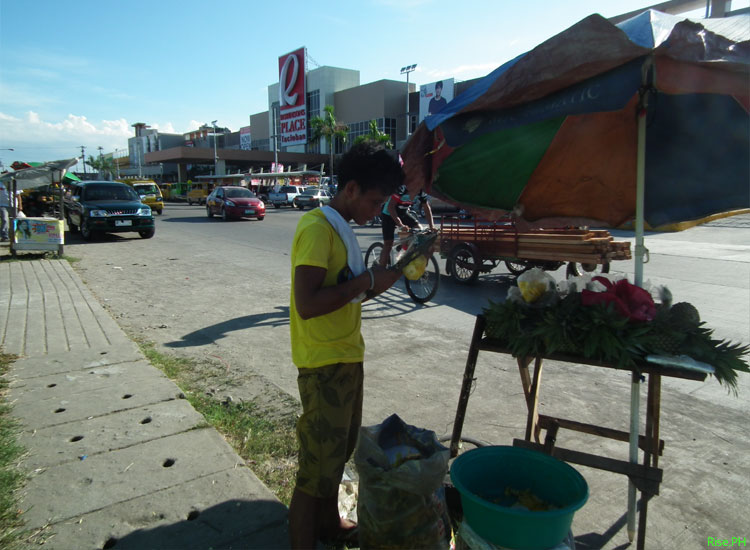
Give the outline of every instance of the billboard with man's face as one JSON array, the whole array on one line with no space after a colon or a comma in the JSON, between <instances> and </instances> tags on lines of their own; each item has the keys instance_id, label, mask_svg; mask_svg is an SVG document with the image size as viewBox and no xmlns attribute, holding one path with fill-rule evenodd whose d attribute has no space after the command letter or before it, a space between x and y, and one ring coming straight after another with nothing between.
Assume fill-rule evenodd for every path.
<instances>
[{"instance_id":1,"label":"billboard with man's face","mask_svg":"<svg viewBox=\"0 0 750 550\"><path fill-rule=\"evenodd\" d=\"M421 123L425 117L436 113L454 98L454 79L452 78L420 86L420 95L419 122Z\"/></svg>"},{"instance_id":2,"label":"billboard with man's face","mask_svg":"<svg viewBox=\"0 0 750 550\"><path fill-rule=\"evenodd\" d=\"M303 144L307 143L306 112L305 57L305 47L279 57L279 114L281 131L280 142L282 146L287 146Z\"/></svg>"}]
</instances>

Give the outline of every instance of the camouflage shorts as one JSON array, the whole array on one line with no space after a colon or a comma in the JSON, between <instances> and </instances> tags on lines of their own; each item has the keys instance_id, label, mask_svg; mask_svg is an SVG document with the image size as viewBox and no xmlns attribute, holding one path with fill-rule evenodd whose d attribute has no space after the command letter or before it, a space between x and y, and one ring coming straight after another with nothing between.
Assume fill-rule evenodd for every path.
<instances>
[{"instance_id":1,"label":"camouflage shorts","mask_svg":"<svg viewBox=\"0 0 750 550\"><path fill-rule=\"evenodd\" d=\"M298 384L303 411L297 425L297 433L299 444L299 467L296 484L296 488L314 497L331 497L337 495L344 467L354 451L361 423L363 390L363 363L341 363L315 368L300 368L298 376Z\"/></svg>"}]
</instances>

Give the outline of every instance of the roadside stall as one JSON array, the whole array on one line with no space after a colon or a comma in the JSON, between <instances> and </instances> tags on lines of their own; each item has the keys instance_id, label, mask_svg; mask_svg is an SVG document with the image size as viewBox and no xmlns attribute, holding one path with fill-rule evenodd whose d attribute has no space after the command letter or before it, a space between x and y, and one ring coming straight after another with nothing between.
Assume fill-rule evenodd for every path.
<instances>
[{"instance_id":1,"label":"roadside stall","mask_svg":"<svg viewBox=\"0 0 750 550\"><path fill-rule=\"evenodd\" d=\"M419 126L403 152L408 187L413 193L422 188L487 221L510 217L520 232L555 227L617 227L631 222L635 229L635 282L581 279L568 286L552 284L541 270L519 276L519 285L503 304L490 304L477 319L465 370L451 445L452 455L457 455L468 397L475 382L474 367L479 351L511 355L518 364L527 405L525 438L514 440L514 445L538 450L567 461L628 476L627 529L630 541L637 535L637 549L646 548L647 502L657 492L663 475L657 461L665 443L659 438L662 376L701 381L710 373L732 389L738 371L750 372L746 358L749 347L715 339L693 307L656 298L643 289L643 266L649 259L644 243L644 229L680 229L750 208L750 93L747 84L750 73L750 14L695 22L649 10L616 26L597 14L590 16L492 72ZM587 368L616 368L631 377L630 431L537 414L544 360L568 362ZM628 461L557 447L564 430L579 431L629 443ZM646 433L641 435L640 384L648 376ZM640 518L636 525L636 492L641 491ZM594 400L597 394L589 392L582 398Z\"/></svg>"},{"instance_id":2,"label":"roadside stall","mask_svg":"<svg viewBox=\"0 0 750 550\"><path fill-rule=\"evenodd\" d=\"M57 209L58 217L33 217L19 216L14 206L10 209L10 249L12 256L19 250L42 251L55 251L59 255L63 254L65 224L63 214L62 193L58 192L55 197L60 201ZM22 190L46 185L52 188L61 189L66 170L77 163L77 159L68 159L37 164L4 174L0 178L9 190L10 196L15 196L17 192Z\"/></svg>"}]
</instances>

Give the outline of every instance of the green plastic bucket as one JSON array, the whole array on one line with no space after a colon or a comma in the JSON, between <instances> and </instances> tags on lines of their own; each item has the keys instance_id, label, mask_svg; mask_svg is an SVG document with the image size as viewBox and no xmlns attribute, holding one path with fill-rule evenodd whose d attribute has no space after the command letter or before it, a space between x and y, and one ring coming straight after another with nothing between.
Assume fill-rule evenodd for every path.
<instances>
[{"instance_id":1,"label":"green plastic bucket","mask_svg":"<svg viewBox=\"0 0 750 550\"><path fill-rule=\"evenodd\" d=\"M451 466L450 473L452 483L459 492L465 521L477 535L496 545L517 550L548 550L563 541L570 530L574 513L584 505L588 497L588 485L578 471L564 462L540 452L508 446L489 446L471 450L457 457ZM510 507L517 498L506 495L506 487L512 492L529 491L544 501L555 506L554 510L538 511Z\"/></svg>"}]
</instances>

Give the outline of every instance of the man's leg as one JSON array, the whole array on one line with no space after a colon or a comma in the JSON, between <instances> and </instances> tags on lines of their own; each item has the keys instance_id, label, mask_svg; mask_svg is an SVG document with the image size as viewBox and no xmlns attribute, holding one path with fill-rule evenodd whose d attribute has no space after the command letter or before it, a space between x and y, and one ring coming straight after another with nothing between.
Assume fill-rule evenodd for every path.
<instances>
[{"instance_id":1,"label":"man's leg","mask_svg":"<svg viewBox=\"0 0 750 550\"><path fill-rule=\"evenodd\" d=\"M288 516L289 522L289 529L290 545L293 550L315 548L318 537L318 516L323 505L320 499L309 495L296 488L290 503Z\"/></svg>"},{"instance_id":2,"label":"man's leg","mask_svg":"<svg viewBox=\"0 0 750 550\"><path fill-rule=\"evenodd\" d=\"M9 230L9 212L7 207L0 207L0 237L3 240L8 240Z\"/></svg>"},{"instance_id":3,"label":"man's leg","mask_svg":"<svg viewBox=\"0 0 750 550\"><path fill-rule=\"evenodd\" d=\"M391 249L394 241L390 240L388 241L384 241L380 256L379 261L380 266L384 268L387 267L389 262Z\"/></svg>"}]
</instances>

